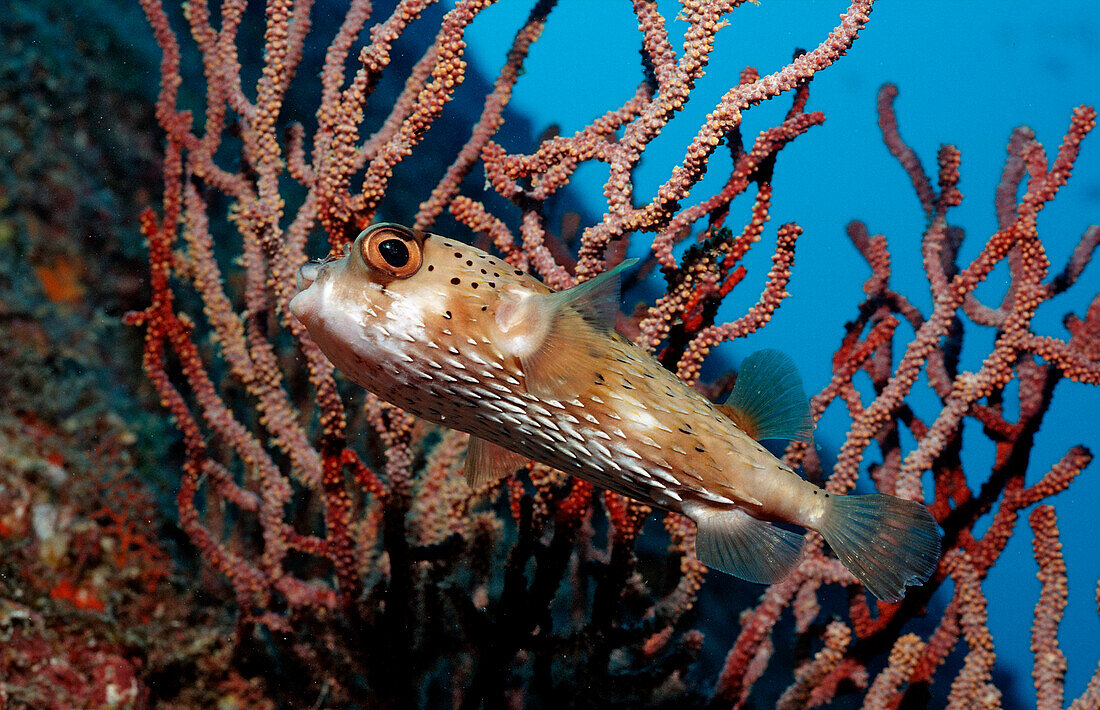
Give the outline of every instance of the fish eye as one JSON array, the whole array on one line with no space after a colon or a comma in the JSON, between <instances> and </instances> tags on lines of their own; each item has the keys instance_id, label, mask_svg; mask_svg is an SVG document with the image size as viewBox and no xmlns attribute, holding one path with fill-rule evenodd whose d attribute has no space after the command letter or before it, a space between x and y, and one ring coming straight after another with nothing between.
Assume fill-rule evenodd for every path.
<instances>
[{"instance_id":1,"label":"fish eye","mask_svg":"<svg viewBox=\"0 0 1100 710\"><path fill-rule=\"evenodd\" d=\"M407 265L411 257L410 251L404 242L395 238L391 238L380 242L378 246L379 252L383 259L392 267L396 269L402 268Z\"/></svg>"},{"instance_id":2,"label":"fish eye","mask_svg":"<svg viewBox=\"0 0 1100 710\"><path fill-rule=\"evenodd\" d=\"M418 271L422 262L421 246L412 231L398 225L388 224L379 224L369 228L363 232L360 247L361 255L368 266L399 278L408 278Z\"/></svg>"}]
</instances>

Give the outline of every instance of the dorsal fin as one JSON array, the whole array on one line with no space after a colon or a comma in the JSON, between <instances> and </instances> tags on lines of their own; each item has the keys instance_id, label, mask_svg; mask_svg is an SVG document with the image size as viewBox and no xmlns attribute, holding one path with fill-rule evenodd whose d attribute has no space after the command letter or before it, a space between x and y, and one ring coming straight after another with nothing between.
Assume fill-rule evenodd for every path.
<instances>
[{"instance_id":1,"label":"dorsal fin","mask_svg":"<svg viewBox=\"0 0 1100 710\"><path fill-rule=\"evenodd\" d=\"M806 395L796 367L792 359L781 351L768 349L755 352L744 360L733 389L728 399L719 408L755 440L784 439L805 442L812 441L813 424Z\"/></svg>"},{"instance_id":2,"label":"dorsal fin","mask_svg":"<svg viewBox=\"0 0 1100 710\"><path fill-rule=\"evenodd\" d=\"M607 272L567 290L546 294L518 296L501 304L497 312L497 325L506 336L512 352L520 358L528 392L542 399L571 399L590 384L591 373L579 365L599 355L607 346L606 340L613 332L620 296L621 272L636 263L637 259L629 259Z\"/></svg>"},{"instance_id":3,"label":"dorsal fin","mask_svg":"<svg viewBox=\"0 0 1100 710\"><path fill-rule=\"evenodd\" d=\"M510 475L527 464L528 458L474 436L470 436L464 466L464 471L467 482L470 487L476 489L503 477Z\"/></svg>"}]
</instances>

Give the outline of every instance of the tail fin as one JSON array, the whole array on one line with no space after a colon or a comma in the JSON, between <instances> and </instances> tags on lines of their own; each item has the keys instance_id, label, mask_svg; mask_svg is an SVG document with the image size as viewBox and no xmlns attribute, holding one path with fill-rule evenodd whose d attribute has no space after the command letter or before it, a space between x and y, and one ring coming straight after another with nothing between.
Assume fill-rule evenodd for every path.
<instances>
[{"instance_id":1,"label":"tail fin","mask_svg":"<svg viewBox=\"0 0 1100 710\"><path fill-rule=\"evenodd\" d=\"M879 599L889 602L901 601L906 587L923 584L936 568L940 555L940 533L937 523L923 504L882 494L830 496L828 509L818 530L824 537L844 565Z\"/></svg>"}]
</instances>

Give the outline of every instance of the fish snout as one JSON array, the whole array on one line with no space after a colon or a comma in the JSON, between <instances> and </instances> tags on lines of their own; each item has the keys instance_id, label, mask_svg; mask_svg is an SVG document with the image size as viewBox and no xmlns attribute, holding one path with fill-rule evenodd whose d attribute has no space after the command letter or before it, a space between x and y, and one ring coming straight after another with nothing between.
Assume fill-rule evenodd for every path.
<instances>
[{"instance_id":1,"label":"fish snout","mask_svg":"<svg viewBox=\"0 0 1100 710\"><path fill-rule=\"evenodd\" d=\"M296 284L299 292L303 291L308 288L318 279L325 264L318 262L310 262L301 266L296 275Z\"/></svg>"},{"instance_id":2,"label":"fish snout","mask_svg":"<svg viewBox=\"0 0 1100 710\"><path fill-rule=\"evenodd\" d=\"M296 282L298 293L291 300L289 305L291 313L308 329L310 325L315 323L321 308L323 297L321 293L323 283L318 283L323 280L327 264L319 262L311 262L301 266L296 275Z\"/></svg>"}]
</instances>

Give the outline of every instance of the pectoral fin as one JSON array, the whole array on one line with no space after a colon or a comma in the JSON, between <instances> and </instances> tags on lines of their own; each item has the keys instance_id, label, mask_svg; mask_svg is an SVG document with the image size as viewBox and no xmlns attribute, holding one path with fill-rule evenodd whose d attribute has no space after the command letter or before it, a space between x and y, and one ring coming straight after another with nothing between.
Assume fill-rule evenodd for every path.
<instances>
[{"instance_id":1,"label":"pectoral fin","mask_svg":"<svg viewBox=\"0 0 1100 710\"><path fill-rule=\"evenodd\" d=\"M582 364L598 356L607 347L607 338L612 335L620 297L621 272L635 263L637 259L629 259L604 274L566 290L547 294L517 296L504 302L497 312L497 323L513 353L519 357L525 378L528 392L542 399L571 399L591 383L591 374Z\"/></svg>"},{"instance_id":2,"label":"pectoral fin","mask_svg":"<svg viewBox=\"0 0 1100 710\"><path fill-rule=\"evenodd\" d=\"M464 464L464 471L468 485L476 489L513 473L527 464L528 459L509 450L471 435Z\"/></svg>"},{"instance_id":3,"label":"pectoral fin","mask_svg":"<svg viewBox=\"0 0 1100 710\"><path fill-rule=\"evenodd\" d=\"M783 579L799 559L802 536L757 519L738 509L714 510L700 506L695 506L686 512L697 524L696 552L700 561L707 566L749 581L769 584Z\"/></svg>"},{"instance_id":4,"label":"pectoral fin","mask_svg":"<svg viewBox=\"0 0 1100 710\"><path fill-rule=\"evenodd\" d=\"M777 350L762 350L754 353L744 360L733 389L728 399L718 408L754 439L785 439L804 442L812 441L813 424L807 398L795 364L789 356Z\"/></svg>"}]
</instances>

